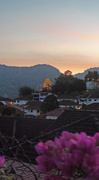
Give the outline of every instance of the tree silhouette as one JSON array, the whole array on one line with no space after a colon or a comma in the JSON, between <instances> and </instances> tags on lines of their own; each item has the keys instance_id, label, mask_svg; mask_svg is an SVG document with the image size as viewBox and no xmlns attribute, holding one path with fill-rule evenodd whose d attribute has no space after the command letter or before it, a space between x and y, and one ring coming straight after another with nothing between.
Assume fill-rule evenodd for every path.
<instances>
[{"instance_id":1,"label":"tree silhouette","mask_svg":"<svg viewBox=\"0 0 99 180\"><path fill-rule=\"evenodd\" d=\"M31 88L27 86L24 86L20 88L19 91L19 96L26 96L31 95L33 91L32 88Z\"/></svg>"},{"instance_id":2,"label":"tree silhouette","mask_svg":"<svg viewBox=\"0 0 99 180\"><path fill-rule=\"evenodd\" d=\"M72 71L68 70L67 69L64 73L64 75L69 75L67 76L72 75Z\"/></svg>"},{"instance_id":3,"label":"tree silhouette","mask_svg":"<svg viewBox=\"0 0 99 180\"><path fill-rule=\"evenodd\" d=\"M59 107L59 104L55 95L52 94L52 95L47 96L41 106L41 112L43 113L47 113L45 112L51 111Z\"/></svg>"}]
</instances>

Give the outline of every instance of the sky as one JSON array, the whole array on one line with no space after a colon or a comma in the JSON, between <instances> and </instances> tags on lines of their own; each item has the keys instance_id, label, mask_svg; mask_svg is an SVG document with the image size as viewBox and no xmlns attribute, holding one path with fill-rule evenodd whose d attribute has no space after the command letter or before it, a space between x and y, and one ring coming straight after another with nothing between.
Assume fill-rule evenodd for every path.
<instances>
[{"instance_id":1,"label":"sky","mask_svg":"<svg viewBox=\"0 0 99 180\"><path fill-rule=\"evenodd\" d=\"M53 66L59 69L62 73L67 70L71 70L73 74L82 72L87 69L93 67L99 67L99 0L0 0L0 64L4 64L10 66L33 66L37 64L48 64Z\"/></svg>"}]
</instances>

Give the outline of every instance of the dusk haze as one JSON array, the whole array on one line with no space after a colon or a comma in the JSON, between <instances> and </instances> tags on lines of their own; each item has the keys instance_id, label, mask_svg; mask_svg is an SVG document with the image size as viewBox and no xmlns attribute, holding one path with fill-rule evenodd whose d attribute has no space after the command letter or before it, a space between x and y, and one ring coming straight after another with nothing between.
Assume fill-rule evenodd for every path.
<instances>
[{"instance_id":1,"label":"dusk haze","mask_svg":"<svg viewBox=\"0 0 99 180\"><path fill-rule=\"evenodd\" d=\"M57 68L63 73L69 69L74 74L82 72L89 68L95 67L99 67L99 0L16 0L18 1L12 0L7 1L1 0L0 3L0 64L4 64L8 66L33 66L37 64L48 64Z\"/></svg>"}]
</instances>

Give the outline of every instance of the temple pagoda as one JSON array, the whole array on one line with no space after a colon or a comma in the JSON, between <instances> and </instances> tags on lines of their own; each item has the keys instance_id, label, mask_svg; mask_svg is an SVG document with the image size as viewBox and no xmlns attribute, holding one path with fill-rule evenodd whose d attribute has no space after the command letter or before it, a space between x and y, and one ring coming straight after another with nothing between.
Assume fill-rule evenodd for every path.
<instances>
[{"instance_id":1,"label":"temple pagoda","mask_svg":"<svg viewBox=\"0 0 99 180\"><path fill-rule=\"evenodd\" d=\"M52 84L49 78L46 78L46 79L43 84L43 88L46 88L47 90L51 90L51 86Z\"/></svg>"}]
</instances>

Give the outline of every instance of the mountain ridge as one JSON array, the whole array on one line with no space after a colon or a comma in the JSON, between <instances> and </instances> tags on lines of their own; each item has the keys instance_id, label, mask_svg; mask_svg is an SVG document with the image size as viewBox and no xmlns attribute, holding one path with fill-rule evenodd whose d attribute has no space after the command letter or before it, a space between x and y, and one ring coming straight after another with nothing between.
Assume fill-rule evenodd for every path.
<instances>
[{"instance_id":1,"label":"mountain ridge","mask_svg":"<svg viewBox=\"0 0 99 180\"><path fill-rule=\"evenodd\" d=\"M27 67L8 66L4 65L0 65L0 96L8 97L13 98L17 97L18 95L18 91L20 87L24 86L28 86L30 87L38 90L42 88L43 86L43 84L46 78L49 78L53 84L56 78L61 74L59 70L56 68L50 65L44 64L38 64L38 65Z\"/></svg>"},{"instance_id":2,"label":"mountain ridge","mask_svg":"<svg viewBox=\"0 0 99 180\"><path fill-rule=\"evenodd\" d=\"M78 73L72 76L79 78L79 79L83 79L83 81L85 76L88 72L89 71L97 71L99 74L99 67L95 67L87 69L83 72L81 73Z\"/></svg>"},{"instance_id":3,"label":"mountain ridge","mask_svg":"<svg viewBox=\"0 0 99 180\"><path fill-rule=\"evenodd\" d=\"M55 78L58 78L60 74L62 74L56 67L46 64L38 64L33 66L27 67L9 66L0 64L0 96L12 98L16 98L18 95L18 91L20 87L24 86L28 86L34 89L39 90L43 87L43 84L46 78L48 78L51 80L52 84L55 82ZM89 72L87 71L98 71L99 74L99 67L94 67L86 70L82 73L78 73L72 76L84 80L85 75Z\"/></svg>"}]
</instances>

